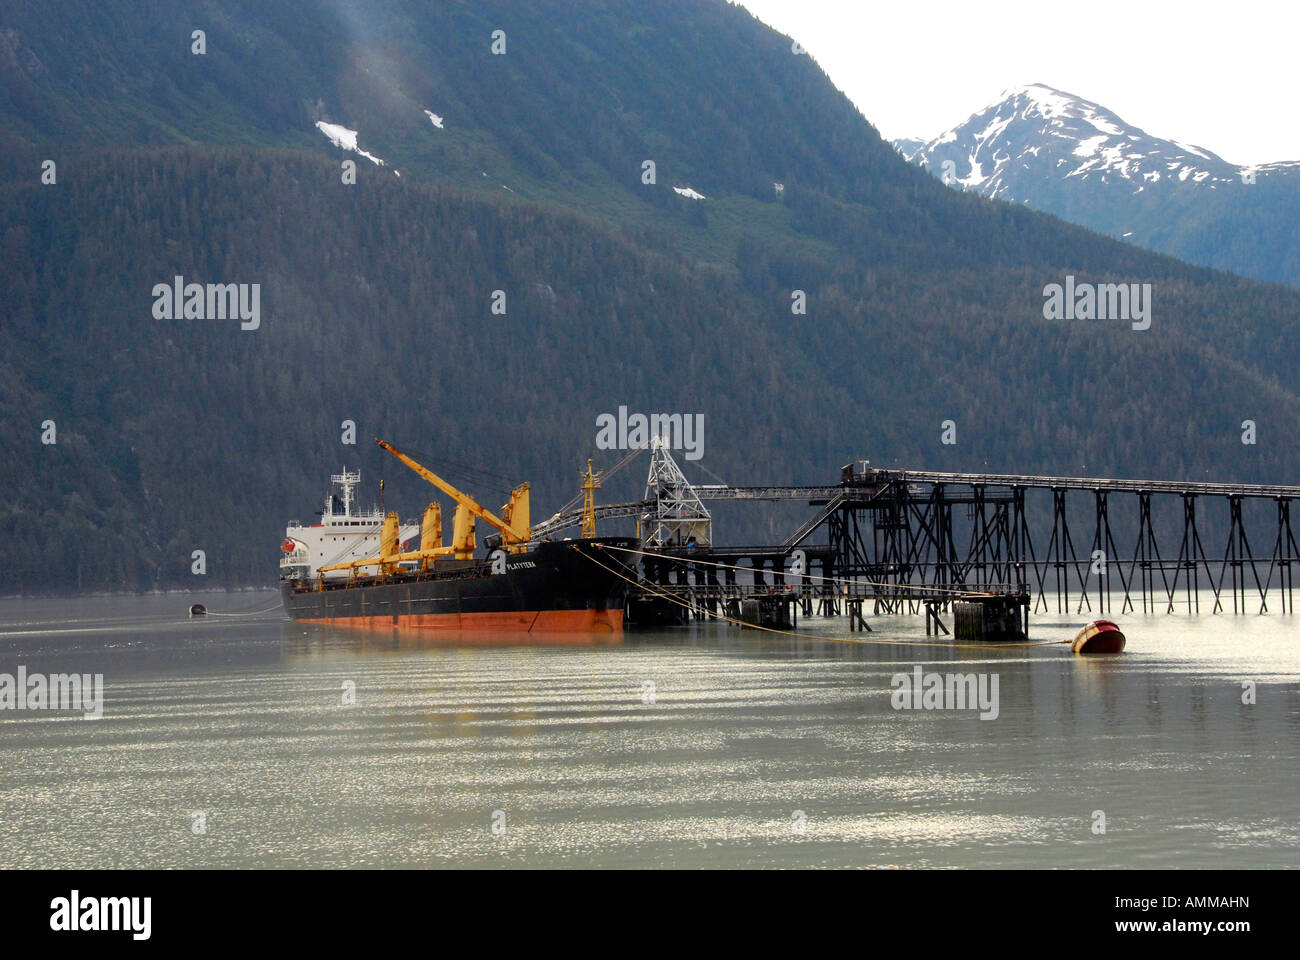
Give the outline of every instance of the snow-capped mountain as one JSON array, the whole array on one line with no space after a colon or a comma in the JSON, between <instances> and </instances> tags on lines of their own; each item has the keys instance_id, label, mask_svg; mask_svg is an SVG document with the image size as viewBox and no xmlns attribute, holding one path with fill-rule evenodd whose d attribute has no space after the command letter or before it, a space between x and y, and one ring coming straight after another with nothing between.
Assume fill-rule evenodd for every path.
<instances>
[{"instance_id":1,"label":"snow-capped mountain","mask_svg":"<svg viewBox=\"0 0 1300 960\"><path fill-rule=\"evenodd\" d=\"M1233 164L1205 147L1152 136L1096 103L1039 83L1008 90L994 103L928 142L912 139L893 141L901 154L955 188L1043 210L1088 227L1168 254L1262 279L1300 284L1300 162L1284 162L1248 167ZM1270 233L1259 235L1264 223Z\"/></svg>"},{"instance_id":2,"label":"snow-capped mountain","mask_svg":"<svg viewBox=\"0 0 1300 960\"><path fill-rule=\"evenodd\" d=\"M1240 183L1247 171L1231 164L1205 148L1153 137L1097 104L1040 84L1009 89L998 101L928 143L915 146L914 140L896 143L905 156L950 182L1005 200L1027 200L1022 186L1043 179L1128 183L1136 194L1154 186L1191 183L1214 188L1225 183Z\"/></svg>"}]
</instances>

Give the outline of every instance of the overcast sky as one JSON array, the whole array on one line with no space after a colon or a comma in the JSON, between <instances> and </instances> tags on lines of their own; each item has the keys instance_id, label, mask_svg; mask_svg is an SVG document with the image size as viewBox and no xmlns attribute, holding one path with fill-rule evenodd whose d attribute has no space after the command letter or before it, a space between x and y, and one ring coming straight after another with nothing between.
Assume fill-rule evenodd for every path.
<instances>
[{"instance_id":1,"label":"overcast sky","mask_svg":"<svg viewBox=\"0 0 1300 960\"><path fill-rule=\"evenodd\" d=\"M1232 163L1251 164L1300 159L1300 1L1225 3L1196 0L1088 0L1084 3L1007 0L984 4L938 0L740 0L758 18L798 41L885 137L933 137L995 101L1004 89L1039 82L1098 103L1151 135L1205 146Z\"/></svg>"}]
</instances>

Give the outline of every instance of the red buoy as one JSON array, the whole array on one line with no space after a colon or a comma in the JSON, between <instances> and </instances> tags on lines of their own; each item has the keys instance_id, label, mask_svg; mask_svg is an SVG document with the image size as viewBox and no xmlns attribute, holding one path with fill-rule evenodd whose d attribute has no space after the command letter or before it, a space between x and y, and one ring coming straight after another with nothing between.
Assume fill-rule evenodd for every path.
<instances>
[{"instance_id":1,"label":"red buoy","mask_svg":"<svg viewBox=\"0 0 1300 960\"><path fill-rule=\"evenodd\" d=\"M1073 641L1072 650L1075 654L1118 653L1123 651L1126 641L1125 636L1114 622L1107 620L1095 620L1084 627Z\"/></svg>"}]
</instances>

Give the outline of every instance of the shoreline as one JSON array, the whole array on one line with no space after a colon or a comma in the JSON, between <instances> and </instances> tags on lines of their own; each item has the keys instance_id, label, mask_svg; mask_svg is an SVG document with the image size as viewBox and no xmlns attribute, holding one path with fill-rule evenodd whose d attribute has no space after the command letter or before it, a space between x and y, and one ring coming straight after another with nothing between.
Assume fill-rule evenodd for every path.
<instances>
[{"instance_id":1,"label":"shoreline","mask_svg":"<svg viewBox=\"0 0 1300 960\"><path fill-rule=\"evenodd\" d=\"M202 589L184 589L122 590L56 593L17 593L0 595L0 602L31 600L59 600L105 598L140 597L201 594L234 594L268 592L278 592L278 586L244 586L228 588L216 587Z\"/></svg>"}]
</instances>

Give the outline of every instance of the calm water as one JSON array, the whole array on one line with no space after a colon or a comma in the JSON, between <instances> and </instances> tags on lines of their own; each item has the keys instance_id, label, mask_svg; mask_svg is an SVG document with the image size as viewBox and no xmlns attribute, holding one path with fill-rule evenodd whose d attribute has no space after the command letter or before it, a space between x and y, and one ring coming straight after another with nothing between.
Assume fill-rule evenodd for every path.
<instances>
[{"instance_id":1,"label":"calm water","mask_svg":"<svg viewBox=\"0 0 1300 960\"><path fill-rule=\"evenodd\" d=\"M828 639L792 639L711 626L628 636L622 644L448 647L422 635L366 634L284 621L275 594L208 594L209 619L184 618L191 596L0 602L0 671L103 673L106 693L102 720L66 712L0 711L0 867L412 867L449 866L1300 867L1300 619L1287 616L1114 616L1129 635L1122 657L1077 658L1064 646L977 649L840 642L844 621L801 620L799 630ZM998 677L999 716L982 721L974 710L893 710L889 679L919 663L925 672L975 672ZM917 618L874 618L871 639L926 640ZM1033 618L1035 639L1069 639L1087 615ZM1256 681L1256 704L1242 704L1242 680ZM1094 811L1105 812L1105 835L1094 834ZM355 686L355 706L342 702L348 684Z\"/></svg>"}]
</instances>

